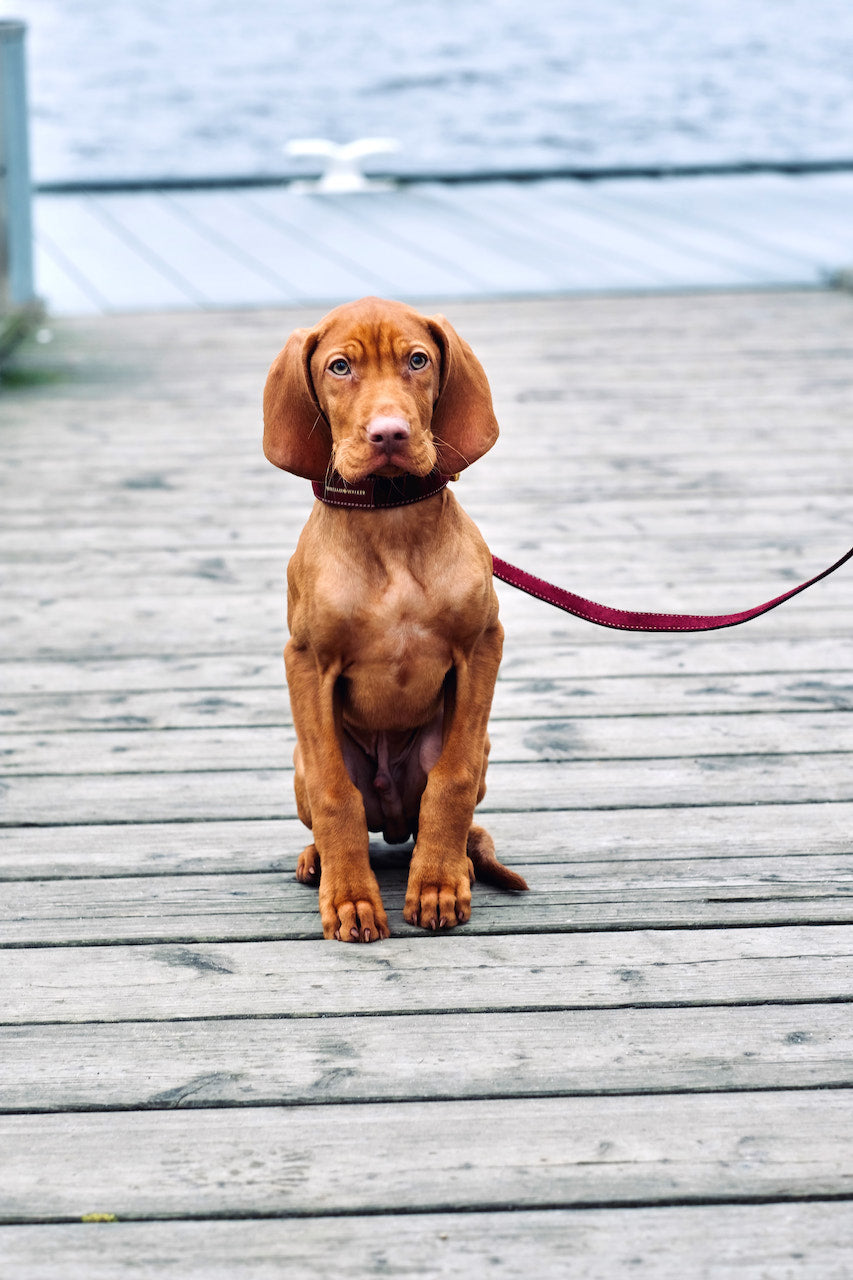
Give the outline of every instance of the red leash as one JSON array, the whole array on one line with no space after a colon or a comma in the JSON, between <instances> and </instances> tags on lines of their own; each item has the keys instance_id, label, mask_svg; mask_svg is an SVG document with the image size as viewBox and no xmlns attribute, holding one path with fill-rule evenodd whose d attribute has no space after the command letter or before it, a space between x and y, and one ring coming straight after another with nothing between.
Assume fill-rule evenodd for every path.
<instances>
[{"instance_id":1,"label":"red leash","mask_svg":"<svg viewBox=\"0 0 853 1280\"><path fill-rule=\"evenodd\" d=\"M806 582L767 602L742 612L723 615L691 615L661 614L617 609L593 602L547 582L494 556L493 569L495 577L511 585L588 622L610 628L646 632L686 632L707 631L735 626L757 617L775 608L837 570L853 556L853 547L831 566Z\"/></svg>"}]
</instances>

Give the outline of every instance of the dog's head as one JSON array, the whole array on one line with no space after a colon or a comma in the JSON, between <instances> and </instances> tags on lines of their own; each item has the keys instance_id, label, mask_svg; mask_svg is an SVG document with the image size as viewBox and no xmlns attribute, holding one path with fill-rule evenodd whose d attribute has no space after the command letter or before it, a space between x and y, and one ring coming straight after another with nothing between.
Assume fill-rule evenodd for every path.
<instances>
[{"instance_id":1,"label":"dog's head","mask_svg":"<svg viewBox=\"0 0 853 1280\"><path fill-rule=\"evenodd\" d=\"M264 392L264 453L275 466L309 479L322 481L331 466L350 483L371 475L427 474L435 468L447 475L461 471L485 453L499 436L488 383L478 359L443 316L425 317L403 303L367 298L335 308L312 330L294 330L270 369Z\"/></svg>"}]
</instances>

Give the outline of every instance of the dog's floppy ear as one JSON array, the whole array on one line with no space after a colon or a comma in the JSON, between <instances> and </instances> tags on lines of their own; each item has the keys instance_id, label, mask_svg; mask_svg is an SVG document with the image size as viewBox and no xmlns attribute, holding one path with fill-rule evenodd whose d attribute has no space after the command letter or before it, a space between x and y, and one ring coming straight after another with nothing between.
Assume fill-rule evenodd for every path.
<instances>
[{"instance_id":1,"label":"dog's floppy ear","mask_svg":"<svg viewBox=\"0 0 853 1280\"><path fill-rule=\"evenodd\" d=\"M430 330L441 352L442 366L439 395L435 405L432 421L432 434L438 450L438 469L445 474L453 474L462 470L487 452L496 441L499 431L493 409L490 389L484 370L468 344L456 332L444 316L438 315L428 319Z\"/></svg>"},{"instance_id":2,"label":"dog's floppy ear","mask_svg":"<svg viewBox=\"0 0 853 1280\"><path fill-rule=\"evenodd\" d=\"M311 381L309 363L317 341L317 331L300 329L293 332L270 368L265 385L263 401L264 430L263 449L268 460L284 470L311 480L323 480L331 458L332 444L330 429L316 399Z\"/></svg>"}]
</instances>

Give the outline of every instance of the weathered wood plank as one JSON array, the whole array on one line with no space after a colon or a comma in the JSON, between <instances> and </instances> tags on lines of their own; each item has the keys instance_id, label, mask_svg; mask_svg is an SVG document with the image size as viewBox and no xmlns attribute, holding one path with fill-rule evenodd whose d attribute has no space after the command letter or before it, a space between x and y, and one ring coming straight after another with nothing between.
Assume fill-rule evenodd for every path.
<instances>
[{"instance_id":1,"label":"weathered wood plank","mask_svg":"<svg viewBox=\"0 0 853 1280\"><path fill-rule=\"evenodd\" d=\"M96 213L119 235L126 239L129 249L152 259L165 271L182 281L186 294L198 305L261 305L297 303L302 299L279 271L276 263L261 263L254 259L251 250L222 234L211 234L190 215L175 195L163 193L117 193L92 197Z\"/></svg>"},{"instance_id":2,"label":"weathered wood plank","mask_svg":"<svg viewBox=\"0 0 853 1280\"><path fill-rule=\"evenodd\" d=\"M672 285L680 276L665 269L653 244L645 245L646 253L638 253L636 240L632 240L627 254L618 228L592 224L569 205L564 205L557 220L543 216L540 202L509 182L494 182L479 187L433 183L420 186L420 193L438 206L446 219L462 217L513 243L516 252L544 267L550 274L549 289L573 291L605 287L612 288L648 287ZM682 260L680 266L684 271L688 264Z\"/></svg>"},{"instance_id":3,"label":"weathered wood plank","mask_svg":"<svg viewBox=\"0 0 853 1280\"><path fill-rule=\"evenodd\" d=\"M547 293L558 287L553 268L525 237L508 236L486 220L476 220L459 215L453 206L435 198L435 187L425 190L419 185L375 198L367 204L362 200L351 201L348 209L361 223L386 235L393 242L409 246L442 268L454 268L467 285L466 294L488 293L497 286L502 293ZM479 204L488 206L489 200L480 191Z\"/></svg>"},{"instance_id":4,"label":"weathered wood plank","mask_svg":"<svg viewBox=\"0 0 853 1280\"><path fill-rule=\"evenodd\" d=\"M763 803L847 802L853 798L849 753L793 754L773 756L726 755L656 760L544 762L533 764L495 764L489 767L489 790L477 812L483 815L508 810L532 813L550 809L576 813L591 809L753 804L759 796ZM271 763L266 769L148 774L69 774L8 777L0 798L0 825L41 825L112 822L199 821L294 816L291 772Z\"/></svg>"},{"instance_id":5,"label":"weathered wood plank","mask_svg":"<svg viewBox=\"0 0 853 1280\"><path fill-rule=\"evenodd\" d=\"M563 1275L569 1258L573 1280L682 1280L687 1275L717 1280L847 1280L853 1237L849 1203L817 1202L610 1209L455 1213L311 1218L220 1221L0 1226L0 1248L12 1275L34 1280L112 1280L126 1273L142 1280L160 1280L164 1273L181 1280L320 1280L333 1274L341 1280L363 1280L381 1270L417 1280L470 1280L496 1269L508 1280Z\"/></svg>"},{"instance_id":6,"label":"weathered wood plank","mask_svg":"<svg viewBox=\"0 0 853 1280\"><path fill-rule=\"evenodd\" d=\"M837 193L828 200L822 199L828 191L823 177L817 179L815 186L785 175L760 174L731 186L725 179L708 177L693 181L677 180L663 187L661 183L615 184L611 189L619 198L625 208L633 208L636 200L645 207L663 209L669 217L712 224L736 234L743 247L768 246L786 256L794 270L797 262L810 262L812 267L826 271L853 253L853 238L844 215L843 201Z\"/></svg>"},{"instance_id":7,"label":"weathered wood plank","mask_svg":"<svg viewBox=\"0 0 853 1280\"><path fill-rule=\"evenodd\" d=\"M729 860L746 863L755 858L840 857L849 855L853 825L853 803L836 803L665 808L588 810L570 820L560 811L528 813L493 812L487 820L501 856L511 862L523 860L528 867L565 863L577 868L614 865L613 875L628 877L637 861ZM244 872L294 872L296 856L307 840L307 831L295 816L291 818L177 823L105 824L98 822L76 826L0 827L0 880L105 876L213 874ZM375 858L389 858L389 848L377 840L372 847Z\"/></svg>"},{"instance_id":8,"label":"weathered wood plank","mask_svg":"<svg viewBox=\"0 0 853 1280\"><path fill-rule=\"evenodd\" d=\"M653 530L643 542L635 535L627 549L610 536L576 537L573 530L548 528L540 516L517 520L510 511L490 514L489 523L512 525L512 539L530 565L571 549L573 580L588 581L594 571L610 592L633 588L674 590L672 582L698 575L709 592L730 592L733 596L794 585L847 549L845 534L824 534L822 544L828 549L826 562L821 548L806 565L801 539L772 530L731 540L725 549L714 535L698 532L685 546L683 518L677 536ZM69 570L74 570L75 590L96 596L125 593L131 580L137 593L169 595L178 592L201 594L251 586L257 591L283 592L288 551L283 550L286 538L292 550L301 526L301 519L289 529L270 530L270 544L235 549L224 540L218 549L186 547L181 550L138 550L132 555L125 544L113 552L93 551L83 560L71 550L55 554L48 546L32 550L35 533L31 529L29 553L11 553L2 573L9 591L24 600L36 600L67 589ZM496 550L508 541L507 532L490 538Z\"/></svg>"},{"instance_id":9,"label":"weathered wood plank","mask_svg":"<svg viewBox=\"0 0 853 1280\"><path fill-rule=\"evenodd\" d=\"M853 1084L853 1026L848 1005L550 1011L410 1016L344 1017L334 1020L222 1020L158 1024L138 1023L0 1027L0 1110L9 1112L196 1107L231 1105L313 1105L321 1103L656 1092L839 1087Z\"/></svg>"},{"instance_id":10,"label":"weathered wood plank","mask_svg":"<svg viewBox=\"0 0 853 1280\"><path fill-rule=\"evenodd\" d=\"M334 946L324 941L217 943L190 945L0 949L3 1023L165 1021L205 1018L341 1015L357 1010L408 1014L490 1010L845 1001L853 995L850 928L841 925L795 927L553 934L483 938L460 933L428 938L422 934L368 947Z\"/></svg>"},{"instance_id":11,"label":"weathered wood plank","mask_svg":"<svg viewBox=\"0 0 853 1280\"><path fill-rule=\"evenodd\" d=\"M739 714L572 717L546 711L539 718L491 719L490 728L492 765L548 761L603 761L701 756L842 754L853 745L853 710L778 712L774 715ZM290 765L296 741L282 688L269 700L278 708L277 724L244 727L81 729L69 733L16 733L8 736L0 752L5 775L166 772L192 770L264 769L270 765Z\"/></svg>"},{"instance_id":12,"label":"weathered wood plank","mask_svg":"<svg viewBox=\"0 0 853 1280\"><path fill-rule=\"evenodd\" d=\"M743 504L702 502L685 498L653 501L650 496L581 503L550 515L546 525L533 497L512 504L495 494L463 494L462 503L497 554L506 547L510 537L532 567L546 541L571 554L571 569L561 568L574 581L594 569L599 586L609 589L628 579L628 566L643 583L679 582L696 562L715 585L786 582L802 568L801 579L843 550L849 540L840 484L838 491L823 494L823 508L801 494L761 494L746 512ZM8 512L0 529L0 549L8 559L5 571L26 587L26 568L43 580L54 565L72 562L79 573L91 577L90 556L103 581L126 579L127 556L133 552L139 572L158 561L168 571L182 571L193 560L209 578L211 570L204 560L232 561L235 543L245 538L246 525L252 521L252 543L235 562L239 580L251 581L245 567L250 561L263 566L264 582L277 572L276 586L282 589L286 563L309 510L263 501L252 513L230 500L222 521L199 506L191 541L177 550L187 537L186 519L176 516L173 504L142 510L117 499L114 504L69 513L66 520L44 514L35 504ZM62 554L42 544L40 535L61 526ZM765 504L778 508L781 501L786 504L785 530Z\"/></svg>"},{"instance_id":13,"label":"weathered wood plank","mask_svg":"<svg viewBox=\"0 0 853 1280\"><path fill-rule=\"evenodd\" d=\"M198 296L186 280L166 264L156 251L147 246L129 242L122 231L102 216L98 200L89 194L73 197L43 196L35 204L36 235L49 247L55 246L71 261L87 282L87 293L104 299L104 309L191 308L198 304Z\"/></svg>"},{"instance_id":14,"label":"weathered wood plank","mask_svg":"<svg viewBox=\"0 0 853 1280\"><path fill-rule=\"evenodd\" d=\"M566 511L632 499L642 503L644 513L651 498L660 502L664 535L668 535L666 503L684 503L700 490L703 499L718 493L730 502L736 495L747 501L755 494L764 499L809 494L826 498L827 482L839 497L843 494L843 478L830 474L831 450L817 443L811 453L797 447L772 453L769 443L764 449L732 448L730 453L714 454L712 433L708 448L683 454L660 452L651 460L642 454L635 458L623 451L601 456L549 456L540 441L539 452L503 447L495 459L483 460L483 477L465 477L456 490L463 507L474 503L476 494L487 494L499 515L504 492L518 502L541 505L545 496ZM104 491L82 488L76 517L97 509L101 520L116 515L134 487L143 490L145 477L160 476L159 486L149 482L135 501L155 516L174 507L176 491L201 512L215 513L226 498L243 527L251 517L250 494L266 500L265 528L282 492L293 492L293 486L263 467L259 435L254 433L230 468L228 450L220 457L218 470L167 454L152 468L152 459L125 450L114 465L94 468ZM34 480L48 497L60 497L68 493L56 476L41 461L24 456ZM11 515L35 513L38 508L31 491L11 492L8 503ZM551 438L566 416L560 407L552 427L540 409L534 417L543 440ZM307 516L313 500L304 480L298 489L299 512ZM86 479L81 463L68 461L73 480ZM292 514L281 517L284 531L296 527ZM554 464L561 468L555 491ZM767 525L767 537L777 534L777 528ZM222 470L233 470L230 486ZM634 429L642 433L644 424L634 422Z\"/></svg>"},{"instance_id":15,"label":"weathered wood plank","mask_svg":"<svg viewBox=\"0 0 853 1280\"><path fill-rule=\"evenodd\" d=\"M456 298L482 291L483 285L453 263L443 262L440 255L431 253L428 245L413 245L386 233L370 216L364 217L359 213L360 196L342 196L331 202L321 196L295 197L283 189L257 189L249 197L249 203L290 232L304 237L315 247L325 244L342 245L346 261L372 277L374 286L368 291L385 296L410 298L443 295ZM370 198L371 206L383 198L374 194Z\"/></svg>"},{"instance_id":16,"label":"weathered wood plank","mask_svg":"<svg viewBox=\"0 0 853 1280\"><path fill-rule=\"evenodd\" d=\"M501 207L545 230L551 240L556 238L562 252L584 257L591 266L602 256L613 265L601 269L605 283L630 287L638 275L649 273L657 286L684 287L689 280L696 287L745 282L745 276L731 264L717 261L699 246L679 244L676 238L661 235L659 226L650 226L640 218L620 218L605 201L579 183L566 185L557 179L535 183L529 191L511 183L501 184L499 195Z\"/></svg>"},{"instance_id":17,"label":"weathered wood plank","mask_svg":"<svg viewBox=\"0 0 853 1280\"><path fill-rule=\"evenodd\" d=\"M850 1195L851 1185L849 1134L853 1116L853 1090L728 1094L501 1100L309 1107L0 1117L0 1141L6 1154L0 1218L8 1222L76 1220L89 1211L111 1212L121 1219L205 1215L442 1211L463 1205L473 1208L615 1205ZM383 1162L380 1171L341 1155L366 1132Z\"/></svg>"},{"instance_id":18,"label":"weathered wood plank","mask_svg":"<svg viewBox=\"0 0 853 1280\"><path fill-rule=\"evenodd\" d=\"M692 248L717 262L740 268L751 283L779 283L800 281L819 284L826 259L807 252L808 240L801 241L801 252L796 252L756 233L755 223L763 212L767 221L775 221L775 213L769 217L768 200L752 210L755 220L751 227L748 215L742 222L731 218L722 220L710 214L709 207L713 200L707 182L689 183L679 180L671 189L654 180L641 180L634 184L623 180L608 183L606 189L586 186L579 195L592 207L600 207L603 215L653 231L666 243Z\"/></svg>"},{"instance_id":19,"label":"weathered wood plank","mask_svg":"<svg viewBox=\"0 0 853 1280\"><path fill-rule=\"evenodd\" d=\"M375 291L377 281L375 272L347 256L346 245L316 242L313 238L288 228L263 206L254 201L250 192L222 189L208 192L172 193L172 204L183 211L186 217L218 237L226 237L234 252L244 253L249 249L254 261L273 265L275 279L286 278L286 288L282 288L282 295L316 304L318 298L341 301Z\"/></svg>"},{"instance_id":20,"label":"weathered wood plank","mask_svg":"<svg viewBox=\"0 0 853 1280\"><path fill-rule=\"evenodd\" d=\"M853 670L801 672L788 676L777 674L733 675L716 678L681 674L634 677L499 679L493 704L491 724L530 717L583 719L624 715L700 715L711 707L715 715L792 713L819 710L853 711ZM214 684L206 688L138 691L130 687L125 690L4 695L1 712L4 733L66 733L70 730L172 729L269 727L290 723L290 709L279 671L273 684L258 683L238 688Z\"/></svg>"},{"instance_id":21,"label":"weathered wood plank","mask_svg":"<svg viewBox=\"0 0 853 1280\"><path fill-rule=\"evenodd\" d=\"M498 683L519 680L536 684L554 679L577 679L642 677L643 681L655 678L769 676L781 685L793 679L820 679L823 672L846 671L850 668L849 648L842 637L828 638L821 634L787 637L764 633L757 644L750 629L687 639L674 635L624 638L599 629L572 624L531 600L525 604L531 624L523 630L517 621L508 629ZM0 662L0 680L10 698L18 694L74 694L98 691L121 695L137 691L254 688L283 689L284 622L280 631L265 649L255 643L231 652L187 651L98 657L85 654L59 654L52 658L31 655ZM553 657L544 667L539 652L546 641L553 646Z\"/></svg>"},{"instance_id":22,"label":"weathered wood plank","mask_svg":"<svg viewBox=\"0 0 853 1280\"><path fill-rule=\"evenodd\" d=\"M91 599L85 611L74 598L48 598L38 603L13 601L5 614L6 658L67 660L73 656L91 659L169 655L182 660L205 652L225 656L255 651L265 638L268 653L280 653L286 639L283 591L260 593L232 590L193 596L107 596ZM514 671L513 663L529 661L532 652L537 671L560 672L561 650L567 645L613 644L612 633L567 616L533 599L509 601L506 589L499 592L507 635L502 668ZM795 601L748 625L748 643L754 646L752 664L741 657L739 670L768 669L768 661L762 661L763 641L810 639L818 646L822 640L834 640L827 665L838 667L849 663L849 648L842 643L849 638L850 608L846 593L830 586L802 603ZM697 587L674 592L624 588L604 602L619 607L676 612L726 612L756 604L770 595L766 588L747 599L717 590L712 594ZM633 650L679 654L699 648L703 641L679 637L664 640L632 634L617 651L619 656ZM543 667L541 652L543 640L553 658ZM552 573L547 565L538 565L543 576ZM819 665L819 658L806 657L809 666ZM716 646L725 646L726 638L716 639Z\"/></svg>"},{"instance_id":23,"label":"weathered wood plank","mask_svg":"<svg viewBox=\"0 0 853 1280\"><path fill-rule=\"evenodd\" d=\"M105 301L90 290L88 281L80 275L74 264L58 245L47 243L42 235L35 233L33 242L34 272L36 295L41 298L50 298L52 310L60 314L89 315L99 314L103 309Z\"/></svg>"},{"instance_id":24,"label":"weathered wood plank","mask_svg":"<svg viewBox=\"0 0 853 1280\"><path fill-rule=\"evenodd\" d=\"M464 932L493 933L619 928L853 922L853 875L848 856L833 858L810 856L754 858L738 864L732 859L605 864L554 864L529 866L523 850L509 860L530 885L530 894L507 894L484 885L474 885L472 922ZM315 895L296 882L292 874L236 873L222 876L172 876L7 882L0 919L0 946L64 944L306 938L322 936ZM401 920L409 853L380 853L374 861L393 936L409 936L413 930Z\"/></svg>"}]
</instances>

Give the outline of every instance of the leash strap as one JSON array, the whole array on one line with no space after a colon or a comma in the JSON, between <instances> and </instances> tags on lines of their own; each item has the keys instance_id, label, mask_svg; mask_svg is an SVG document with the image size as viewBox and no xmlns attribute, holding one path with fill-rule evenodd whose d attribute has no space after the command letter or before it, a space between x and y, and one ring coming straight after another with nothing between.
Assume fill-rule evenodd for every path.
<instances>
[{"instance_id":1,"label":"leash strap","mask_svg":"<svg viewBox=\"0 0 853 1280\"><path fill-rule=\"evenodd\" d=\"M736 626L770 611L831 574L853 557L853 547L832 565L808 581L765 603L742 612L723 615L687 615L651 613L617 609L593 602L543 580L498 558L493 556L493 573L498 579L586 621L605 627L642 632L688 632L707 631Z\"/></svg>"}]
</instances>

